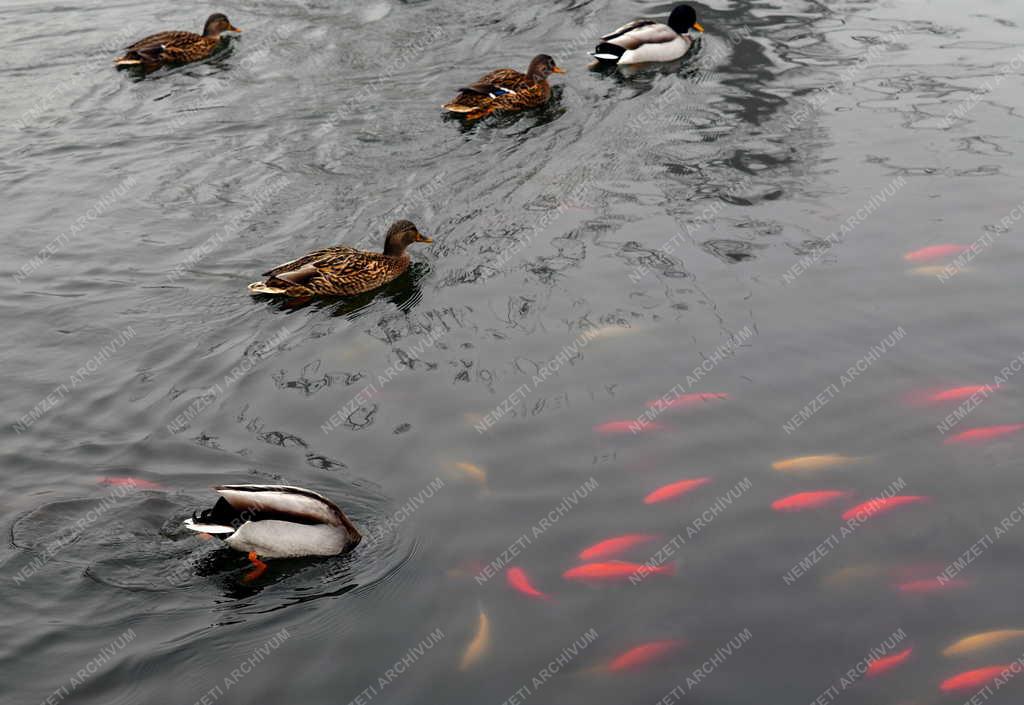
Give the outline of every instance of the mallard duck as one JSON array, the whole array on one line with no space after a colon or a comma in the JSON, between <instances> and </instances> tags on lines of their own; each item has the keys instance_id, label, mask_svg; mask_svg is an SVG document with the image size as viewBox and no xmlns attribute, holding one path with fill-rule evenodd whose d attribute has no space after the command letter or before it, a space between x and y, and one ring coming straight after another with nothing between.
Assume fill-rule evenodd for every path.
<instances>
[{"instance_id":1,"label":"mallard duck","mask_svg":"<svg viewBox=\"0 0 1024 705\"><path fill-rule=\"evenodd\" d=\"M114 60L115 66L120 67L141 66L145 68L156 68L162 65L187 63L207 58L212 55L219 45L222 33L226 31L238 32L242 31L231 24L226 15L218 12L209 16L205 23L202 35L184 31L166 31L148 36L127 47L124 54Z\"/></svg>"},{"instance_id":2,"label":"mallard duck","mask_svg":"<svg viewBox=\"0 0 1024 705\"><path fill-rule=\"evenodd\" d=\"M675 7L669 17L667 25L647 19L635 20L601 37L601 41L591 54L601 65L623 65L671 61L681 58L689 51L695 40L690 34L690 28L702 33L704 29L697 21L697 15L693 7L684 4Z\"/></svg>"},{"instance_id":3,"label":"mallard duck","mask_svg":"<svg viewBox=\"0 0 1024 705\"><path fill-rule=\"evenodd\" d=\"M533 58L525 74L511 69L499 69L482 76L477 82L459 89L458 94L442 108L451 113L458 114L469 120L475 120L496 111L517 111L540 106L549 100L552 90L546 78L553 73L565 73L548 54L540 54Z\"/></svg>"},{"instance_id":4,"label":"mallard duck","mask_svg":"<svg viewBox=\"0 0 1024 705\"><path fill-rule=\"evenodd\" d=\"M432 239L421 234L413 223L407 220L399 220L388 229L382 253L365 252L346 246L336 246L317 250L297 259L280 265L264 273L266 280L249 284L249 290L254 294L280 295L292 298L308 298L314 296L350 296L375 289L395 279L407 270L411 260L405 249L414 242L431 243Z\"/></svg>"},{"instance_id":5,"label":"mallard duck","mask_svg":"<svg viewBox=\"0 0 1024 705\"><path fill-rule=\"evenodd\" d=\"M218 537L231 549L247 554L255 569L246 576L250 581L267 568L260 558L282 558L337 555L353 548L361 541L362 535L337 505L317 492L298 487L282 485L223 485L212 488L221 496L213 506L185 520L184 526L193 531Z\"/></svg>"}]
</instances>

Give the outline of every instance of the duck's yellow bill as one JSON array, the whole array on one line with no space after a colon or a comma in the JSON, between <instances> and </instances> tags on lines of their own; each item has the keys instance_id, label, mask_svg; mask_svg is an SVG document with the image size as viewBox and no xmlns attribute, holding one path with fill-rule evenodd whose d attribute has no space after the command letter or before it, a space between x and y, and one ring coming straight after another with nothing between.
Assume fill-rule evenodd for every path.
<instances>
[{"instance_id":1,"label":"duck's yellow bill","mask_svg":"<svg viewBox=\"0 0 1024 705\"><path fill-rule=\"evenodd\" d=\"M705 31L703 26L699 23L694 22L696 23L693 24L693 28L702 33Z\"/></svg>"}]
</instances>

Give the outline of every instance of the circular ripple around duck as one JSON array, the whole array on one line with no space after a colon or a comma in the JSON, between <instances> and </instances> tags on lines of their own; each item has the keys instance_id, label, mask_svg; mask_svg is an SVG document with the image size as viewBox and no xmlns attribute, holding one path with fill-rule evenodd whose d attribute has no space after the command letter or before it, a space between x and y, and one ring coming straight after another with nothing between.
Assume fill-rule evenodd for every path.
<instances>
[{"instance_id":1,"label":"circular ripple around duck","mask_svg":"<svg viewBox=\"0 0 1024 705\"><path fill-rule=\"evenodd\" d=\"M18 519L12 528L13 544L31 555L24 558L38 565L38 571L80 569L89 580L113 588L137 592L174 592L187 603L208 605L212 601L243 599L266 591L258 611L271 611L292 604L367 588L394 575L415 551L414 541L403 534L401 526L390 519L390 501L373 490L351 484L344 491L332 490L331 496L344 497L343 509L364 534L364 540L353 550L341 556L268 560L269 569L256 579L246 578L252 568L245 555L231 550L216 538L204 538L184 528L183 522L193 511L210 505L213 500L209 494L167 493L155 491L134 491L126 495L61 500L43 505ZM174 600L175 609L182 608L181 600Z\"/></svg>"}]
</instances>

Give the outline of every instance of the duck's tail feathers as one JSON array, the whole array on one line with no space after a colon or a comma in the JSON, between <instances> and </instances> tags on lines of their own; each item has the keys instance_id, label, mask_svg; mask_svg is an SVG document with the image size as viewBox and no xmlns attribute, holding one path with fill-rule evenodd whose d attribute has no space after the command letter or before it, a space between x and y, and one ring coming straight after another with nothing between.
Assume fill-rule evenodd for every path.
<instances>
[{"instance_id":1,"label":"duck's tail feathers","mask_svg":"<svg viewBox=\"0 0 1024 705\"><path fill-rule=\"evenodd\" d=\"M471 106L465 105L455 102L451 102L442 106L443 109L450 112L463 114L466 113L470 113L479 110L479 106Z\"/></svg>"},{"instance_id":2,"label":"duck's tail feathers","mask_svg":"<svg viewBox=\"0 0 1024 705\"><path fill-rule=\"evenodd\" d=\"M626 51L623 47L607 42L602 42L589 54L603 64L614 64L618 62Z\"/></svg>"},{"instance_id":3,"label":"duck's tail feathers","mask_svg":"<svg viewBox=\"0 0 1024 705\"><path fill-rule=\"evenodd\" d=\"M217 536L226 536L235 532L235 528L230 526L215 524L210 524L202 523L193 518L189 518L184 521L184 527L198 533L205 533Z\"/></svg>"},{"instance_id":4,"label":"duck's tail feathers","mask_svg":"<svg viewBox=\"0 0 1024 705\"><path fill-rule=\"evenodd\" d=\"M265 282L261 281L248 284L248 289L252 294L273 295L282 295L286 294L286 289L269 285Z\"/></svg>"}]
</instances>

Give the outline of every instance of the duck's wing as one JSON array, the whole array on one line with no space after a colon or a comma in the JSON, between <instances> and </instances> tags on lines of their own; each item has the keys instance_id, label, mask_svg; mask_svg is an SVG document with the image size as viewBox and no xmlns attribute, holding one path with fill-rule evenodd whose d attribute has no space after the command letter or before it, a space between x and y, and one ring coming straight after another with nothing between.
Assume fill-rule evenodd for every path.
<instances>
[{"instance_id":1,"label":"duck's wing","mask_svg":"<svg viewBox=\"0 0 1024 705\"><path fill-rule=\"evenodd\" d=\"M602 37L602 41L620 46L628 50L633 50L644 44L658 44L670 42L678 39L680 35L667 25L649 20L636 20Z\"/></svg>"},{"instance_id":2,"label":"duck's wing","mask_svg":"<svg viewBox=\"0 0 1024 705\"><path fill-rule=\"evenodd\" d=\"M459 91L486 95L493 98L510 93L516 93L533 85L526 75L512 69L498 69L483 76L475 83L460 88Z\"/></svg>"},{"instance_id":3,"label":"duck's wing","mask_svg":"<svg viewBox=\"0 0 1024 705\"><path fill-rule=\"evenodd\" d=\"M339 507L321 494L304 488L281 485L223 485L212 488L228 502L233 509L240 511L244 516L247 512L261 516L274 515L284 519L291 517L305 523L318 523L333 526L343 526L357 536L361 535Z\"/></svg>"},{"instance_id":4,"label":"duck's wing","mask_svg":"<svg viewBox=\"0 0 1024 705\"><path fill-rule=\"evenodd\" d=\"M346 254L359 252L351 247L340 245L316 250L296 259L276 266L270 270L263 273L263 276L277 276L289 272L297 270L308 264L312 264L316 265L322 261L326 261L336 256Z\"/></svg>"},{"instance_id":5,"label":"duck's wing","mask_svg":"<svg viewBox=\"0 0 1024 705\"><path fill-rule=\"evenodd\" d=\"M166 31L148 36L140 40L125 48L127 50L137 50L161 45L168 46L186 46L195 42L201 39L203 36L192 32L182 31Z\"/></svg>"}]
</instances>

